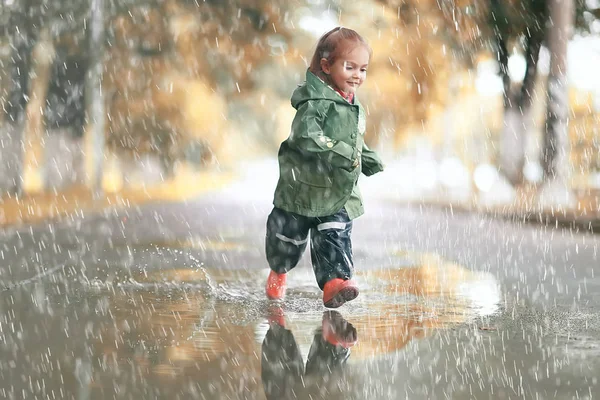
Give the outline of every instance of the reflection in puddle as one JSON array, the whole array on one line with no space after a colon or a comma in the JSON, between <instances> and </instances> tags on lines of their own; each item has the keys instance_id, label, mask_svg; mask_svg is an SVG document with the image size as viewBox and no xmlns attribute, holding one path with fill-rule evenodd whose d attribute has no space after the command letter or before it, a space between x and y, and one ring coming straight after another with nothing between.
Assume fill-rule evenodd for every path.
<instances>
[{"instance_id":1,"label":"reflection in puddle","mask_svg":"<svg viewBox=\"0 0 600 400\"><path fill-rule=\"evenodd\" d=\"M321 295L316 287L311 270L299 268L290 274L288 297L282 304L266 301L263 291L265 271L247 271L198 269L167 269L132 276L131 282L112 287L109 306L113 324L104 326L99 336L97 354L103 361L99 364L123 370L126 366L135 366L131 380L140 374L147 383L156 380L162 386L171 384L176 387L192 377L201 393L256 393L265 384L267 394L272 393L274 398L296 386L299 378L304 388L321 385L347 361L353 363L402 350L410 341L490 315L497 311L500 295L497 283L491 275L474 272L435 257L426 257L411 267L363 272L356 277L362 290L358 299L335 312L323 312ZM346 337L338 338L337 346L331 344L331 332L345 332ZM110 381L105 375L103 384L96 378L95 385L106 388ZM274 320L273 313L274 305L279 312ZM354 355L348 360L350 346Z\"/></svg>"},{"instance_id":2,"label":"reflection in puddle","mask_svg":"<svg viewBox=\"0 0 600 400\"><path fill-rule=\"evenodd\" d=\"M350 355L351 349L358 339L356 329L342 317L338 311L327 311L323 313L321 325L315 330L305 366L300 349L291 330L286 328L282 310L272 310L269 319L269 328L262 343L261 354L261 376L264 389L267 399L311 398L310 392L321 393L325 392L329 394L339 391L339 377Z\"/></svg>"}]
</instances>

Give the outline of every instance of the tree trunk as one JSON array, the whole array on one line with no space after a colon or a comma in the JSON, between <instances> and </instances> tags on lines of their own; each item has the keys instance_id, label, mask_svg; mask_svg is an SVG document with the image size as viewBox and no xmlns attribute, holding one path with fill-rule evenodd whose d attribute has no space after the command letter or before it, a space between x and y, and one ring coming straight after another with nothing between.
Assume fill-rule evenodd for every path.
<instances>
[{"instance_id":1,"label":"tree trunk","mask_svg":"<svg viewBox=\"0 0 600 400\"><path fill-rule=\"evenodd\" d=\"M532 113L535 86L536 82L539 56L540 51L543 40L543 36L539 34L527 37L526 60L526 70L517 105L521 111L523 132L524 139L523 144L526 148L527 137L530 136L535 126L533 112Z\"/></svg>"},{"instance_id":2,"label":"tree trunk","mask_svg":"<svg viewBox=\"0 0 600 400\"><path fill-rule=\"evenodd\" d=\"M547 37L550 54L550 69L548 79L547 109L546 116L545 132L541 157L545 183L540 195L544 205L554 204L558 205L573 204L574 198L570 190L569 180L571 175L571 170L569 157L570 151L568 132L568 117L569 113L567 71L567 47L571 32L574 15L573 0L549 0L549 13L551 25L548 31Z\"/></svg>"},{"instance_id":3,"label":"tree trunk","mask_svg":"<svg viewBox=\"0 0 600 400\"><path fill-rule=\"evenodd\" d=\"M91 10L88 29L88 40L90 56L89 68L86 83L86 92L87 122L85 132L85 154L86 184L96 194L100 194L102 190L102 173L104 161L105 137L105 120L106 116L102 81L104 45L104 0L91 0Z\"/></svg>"},{"instance_id":4,"label":"tree trunk","mask_svg":"<svg viewBox=\"0 0 600 400\"><path fill-rule=\"evenodd\" d=\"M13 55L14 63L11 72L11 86L9 94L9 107L7 108L8 120L16 124L22 121L22 117L25 115L25 111L29 89L29 71L31 67L31 54L34 48L30 43L30 39L27 37L21 37L15 41L15 46L13 50Z\"/></svg>"},{"instance_id":5,"label":"tree trunk","mask_svg":"<svg viewBox=\"0 0 600 400\"><path fill-rule=\"evenodd\" d=\"M45 107L48 88L55 51L49 32L44 30L33 50L32 57L31 85L28 102L26 108L26 118L23 130L23 159L21 192L28 194L41 193L45 189L44 168L44 144L43 136L45 132L45 127L43 111Z\"/></svg>"},{"instance_id":6,"label":"tree trunk","mask_svg":"<svg viewBox=\"0 0 600 400\"><path fill-rule=\"evenodd\" d=\"M567 62L566 64L567 46L571 31L573 14L573 7L572 0L549 0L549 7L551 23L548 33L548 46L551 54L548 81L547 106L544 143L544 147L542 151L542 164L546 180L558 179L565 180L569 178L569 171L568 106L568 84L566 74Z\"/></svg>"},{"instance_id":7,"label":"tree trunk","mask_svg":"<svg viewBox=\"0 0 600 400\"><path fill-rule=\"evenodd\" d=\"M12 63L9 74L10 76L9 92L5 110L6 112L7 121L16 125L20 125L24 120L30 88L30 72L32 60L31 59L34 46L36 39L33 29L33 24L28 19L26 15L26 10L31 6L30 1L25 0L21 3L21 8L15 12L9 19L10 35L12 46Z\"/></svg>"},{"instance_id":8,"label":"tree trunk","mask_svg":"<svg viewBox=\"0 0 600 400\"><path fill-rule=\"evenodd\" d=\"M504 87L503 96L504 102L504 123L500 140L500 170L509 182L514 186L521 185L524 181L523 169L525 162L526 139L531 123L531 108L533 100L533 89L535 85L538 58L542 40L540 36L531 36L527 38L526 59L526 73L518 96L513 96L511 90L511 81L508 72L508 54L504 40L499 39L499 59L501 66L501 71Z\"/></svg>"}]
</instances>

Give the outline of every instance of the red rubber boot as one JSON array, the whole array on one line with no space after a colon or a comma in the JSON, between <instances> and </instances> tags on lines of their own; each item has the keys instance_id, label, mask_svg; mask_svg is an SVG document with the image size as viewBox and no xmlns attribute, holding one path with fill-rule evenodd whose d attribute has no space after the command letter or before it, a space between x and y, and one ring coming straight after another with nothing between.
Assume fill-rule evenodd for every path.
<instances>
[{"instance_id":1,"label":"red rubber boot","mask_svg":"<svg viewBox=\"0 0 600 400\"><path fill-rule=\"evenodd\" d=\"M267 280L266 287L266 294L269 299L274 300L279 300L284 298L286 289L286 278L287 278L286 274L278 274L271 270Z\"/></svg>"},{"instance_id":2,"label":"red rubber boot","mask_svg":"<svg viewBox=\"0 0 600 400\"><path fill-rule=\"evenodd\" d=\"M326 283L323 290L323 302L326 308L338 308L346 302L353 300L358 296L359 290L355 282L351 280L345 280L337 278Z\"/></svg>"}]
</instances>

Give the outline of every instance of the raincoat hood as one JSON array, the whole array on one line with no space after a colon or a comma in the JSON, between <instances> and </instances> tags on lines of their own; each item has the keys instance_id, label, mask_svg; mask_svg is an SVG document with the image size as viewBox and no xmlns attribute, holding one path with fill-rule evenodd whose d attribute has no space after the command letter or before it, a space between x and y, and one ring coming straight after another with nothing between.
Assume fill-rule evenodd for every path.
<instances>
[{"instance_id":1,"label":"raincoat hood","mask_svg":"<svg viewBox=\"0 0 600 400\"><path fill-rule=\"evenodd\" d=\"M340 94L307 69L306 76L306 80L303 84L298 86L293 92L291 99L291 103L294 108L297 109L304 103L311 100L329 100L347 105L349 104ZM355 97L355 104L357 101Z\"/></svg>"}]
</instances>

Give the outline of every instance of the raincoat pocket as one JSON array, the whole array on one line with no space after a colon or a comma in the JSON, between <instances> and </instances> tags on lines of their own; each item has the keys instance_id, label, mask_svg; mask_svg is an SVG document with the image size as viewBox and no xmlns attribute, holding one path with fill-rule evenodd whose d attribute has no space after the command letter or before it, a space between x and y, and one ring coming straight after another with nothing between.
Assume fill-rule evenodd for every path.
<instances>
[{"instance_id":1,"label":"raincoat pocket","mask_svg":"<svg viewBox=\"0 0 600 400\"><path fill-rule=\"evenodd\" d=\"M298 181L296 184L295 196L294 200L295 204L303 208L312 210L313 211L319 213L330 208L333 199L335 200L333 186L317 186L313 184Z\"/></svg>"},{"instance_id":2,"label":"raincoat pocket","mask_svg":"<svg viewBox=\"0 0 600 400\"><path fill-rule=\"evenodd\" d=\"M308 177L298 178L298 181L308 186L324 188L329 188L333 186L333 182L331 178L328 176L316 176L314 177Z\"/></svg>"},{"instance_id":3,"label":"raincoat pocket","mask_svg":"<svg viewBox=\"0 0 600 400\"><path fill-rule=\"evenodd\" d=\"M333 180L330 168L324 165L324 163L318 163L318 164L306 166L299 168L294 168L293 173L295 180L303 184L314 187L323 188L329 188L333 186Z\"/></svg>"}]
</instances>

